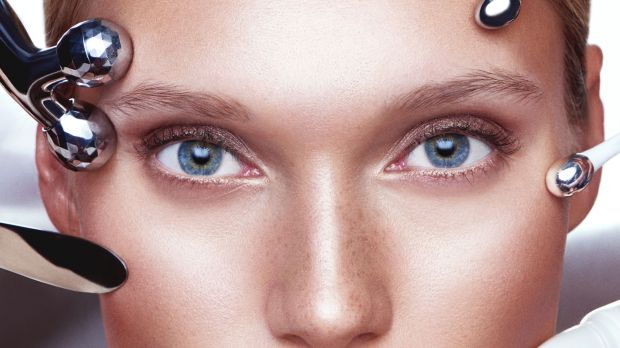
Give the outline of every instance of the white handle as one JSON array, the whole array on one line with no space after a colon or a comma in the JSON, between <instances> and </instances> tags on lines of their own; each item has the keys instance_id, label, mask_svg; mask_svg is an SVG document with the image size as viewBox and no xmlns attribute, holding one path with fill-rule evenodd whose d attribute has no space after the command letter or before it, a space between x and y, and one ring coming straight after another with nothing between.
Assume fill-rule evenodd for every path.
<instances>
[{"instance_id":1,"label":"white handle","mask_svg":"<svg viewBox=\"0 0 620 348\"><path fill-rule=\"evenodd\" d=\"M579 324L560 333L541 345L540 348L580 348L584 347L593 348L615 348L620 347L620 301L618 301L599 308L586 315Z\"/></svg>"},{"instance_id":2,"label":"white handle","mask_svg":"<svg viewBox=\"0 0 620 348\"><path fill-rule=\"evenodd\" d=\"M589 158L592 163L594 167L595 172L601 168L603 164L613 157L620 153L620 133L604 142L588 150L581 153L579 153Z\"/></svg>"}]
</instances>

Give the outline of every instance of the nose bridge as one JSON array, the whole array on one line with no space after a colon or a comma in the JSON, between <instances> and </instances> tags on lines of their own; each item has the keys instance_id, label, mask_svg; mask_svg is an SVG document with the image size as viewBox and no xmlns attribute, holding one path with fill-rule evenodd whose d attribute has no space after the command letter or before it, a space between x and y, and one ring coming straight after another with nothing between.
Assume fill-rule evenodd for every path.
<instances>
[{"instance_id":1,"label":"nose bridge","mask_svg":"<svg viewBox=\"0 0 620 348\"><path fill-rule=\"evenodd\" d=\"M283 252L295 253L287 257L285 277L278 280L269 297L268 310L271 329L276 336L303 341L311 346L334 347L345 346L355 340L367 340L380 335L388 329L391 323L391 304L381 263L381 249L379 241L377 221L373 221L372 207L352 175L341 168L342 161L317 161L312 164L313 170L303 177L303 181L294 183L295 188L290 191L290 214L295 217L294 229L282 232L295 239L288 244L296 247Z\"/></svg>"}]
</instances>

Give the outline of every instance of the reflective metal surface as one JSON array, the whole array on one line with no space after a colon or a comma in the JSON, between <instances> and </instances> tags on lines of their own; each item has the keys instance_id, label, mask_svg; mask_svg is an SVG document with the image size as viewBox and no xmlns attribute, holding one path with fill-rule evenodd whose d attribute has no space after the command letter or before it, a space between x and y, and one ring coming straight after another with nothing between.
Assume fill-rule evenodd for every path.
<instances>
[{"instance_id":1,"label":"reflective metal surface","mask_svg":"<svg viewBox=\"0 0 620 348\"><path fill-rule=\"evenodd\" d=\"M130 65L132 52L131 41L124 31L113 24L102 20L90 20L79 24L63 37L61 52L55 47L40 50L34 46L16 15L5 0L0 0L0 83L17 102L44 128L51 150L65 167L72 170L96 169L104 165L114 152L116 141L115 131L107 116L94 107L71 97L76 85L91 87L119 79L124 75ZM75 291L101 293L112 291L122 285L127 276L127 270L122 260L108 250L88 241L56 233L41 231L0 223L0 267L37 280ZM58 53L63 53L63 72L60 63Z\"/></svg>"},{"instance_id":2,"label":"reflective metal surface","mask_svg":"<svg viewBox=\"0 0 620 348\"><path fill-rule=\"evenodd\" d=\"M120 258L107 249L86 240L57 233L37 230L0 223L0 268L13 272L32 279L69 290L88 293L107 293L120 287L125 281L128 275L126 266Z\"/></svg>"},{"instance_id":3,"label":"reflective metal surface","mask_svg":"<svg viewBox=\"0 0 620 348\"><path fill-rule=\"evenodd\" d=\"M57 46L57 52L61 70L68 79L75 81L77 85L85 87L96 87L108 82L122 78L130 65L132 54L132 47L130 38L122 28L108 21L97 19L91 19L74 26L67 31L60 39Z\"/></svg>"},{"instance_id":4,"label":"reflective metal surface","mask_svg":"<svg viewBox=\"0 0 620 348\"><path fill-rule=\"evenodd\" d=\"M57 46L43 50L37 49L32 43L21 23L5 0L0 0L0 73L0 81L10 94L36 121L42 125L47 135L51 150L65 167L72 170L92 170L103 166L115 150L116 136L112 124L105 114L93 107L83 107L86 103L76 101L67 96L58 97L55 92L57 86L70 84L89 88L101 86L106 83L120 79L124 76L131 63L133 52L132 42L124 29L108 21L100 19L93 19L82 22L69 29L61 38Z\"/></svg>"},{"instance_id":5,"label":"reflective metal surface","mask_svg":"<svg viewBox=\"0 0 620 348\"><path fill-rule=\"evenodd\" d=\"M45 127L53 125L53 117L47 113L44 107L38 102L40 97L44 97L46 94L42 87L49 81L62 77L60 70L55 48L40 50L34 46L16 15L6 1L0 0L0 83L10 94L34 119Z\"/></svg>"},{"instance_id":6,"label":"reflective metal surface","mask_svg":"<svg viewBox=\"0 0 620 348\"><path fill-rule=\"evenodd\" d=\"M78 104L74 102L71 106L62 113L52 127L44 130L51 149L62 164L70 169L96 169L105 164L114 151L116 144L116 136L113 126L105 114L95 107L87 104Z\"/></svg>"},{"instance_id":7,"label":"reflective metal surface","mask_svg":"<svg viewBox=\"0 0 620 348\"><path fill-rule=\"evenodd\" d=\"M548 190L554 195L558 197L568 197L585 189L590 182L594 173L594 167L588 157L579 154L575 154L554 163L547 173L546 182Z\"/></svg>"},{"instance_id":8,"label":"reflective metal surface","mask_svg":"<svg viewBox=\"0 0 620 348\"><path fill-rule=\"evenodd\" d=\"M484 28L489 29L499 29L513 22L519 15L521 4L521 0L482 0L480 4L477 8L475 17L478 24Z\"/></svg>"}]
</instances>

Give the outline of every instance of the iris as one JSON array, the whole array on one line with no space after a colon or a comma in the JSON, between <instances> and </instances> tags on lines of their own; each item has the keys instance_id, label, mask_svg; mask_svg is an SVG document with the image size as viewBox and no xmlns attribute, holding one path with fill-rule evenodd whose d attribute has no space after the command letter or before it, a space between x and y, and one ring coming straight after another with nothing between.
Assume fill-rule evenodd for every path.
<instances>
[{"instance_id":1,"label":"iris","mask_svg":"<svg viewBox=\"0 0 620 348\"><path fill-rule=\"evenodd\" d=\"M223 155L223 149L217 145L200 141L184 141L179 147L177 155L178 161L182 170L186 173L192 175L210 175L217 171L221 164Z\"/></svg>"},{"instance_id":2,"label":"iris","mask_svg":"<svg viewBox=\"0 0 620 348\"><path fill-rule=\"evenodd\" d=\"M463 164L468 158L470 151L470 143L467 136L459 134L444 134L431 138L425 142L424 147L426 155L433 166L441 168L454 168Z\"/></svg>"}]
</instances>

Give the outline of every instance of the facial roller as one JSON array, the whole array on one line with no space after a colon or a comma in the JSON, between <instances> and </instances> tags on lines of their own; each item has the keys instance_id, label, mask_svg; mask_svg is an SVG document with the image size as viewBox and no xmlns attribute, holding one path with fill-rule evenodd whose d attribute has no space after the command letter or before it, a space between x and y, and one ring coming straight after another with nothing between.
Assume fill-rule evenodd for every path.
<instances>
[{"instance_id":1,"label":"facial roller","mask_svg":"<svg viewBox=\"0 0 620 348\"><path fill-rule=\"evenodd\" d=\"M574 154L557 161L551 166L546 176L546 184L549 191L554 195L558 197L568 197L585 189L590 182L594 173L597 171L609 160L620 153L620 133L610 139L586 151Z\"/></svg>"},{"instance_id":2,"label":"facial roller","mask_svg":"<svg viewBox=\"0 0 620 348\"><path fill-rule=\"evenodd\" d=\"M132 44L126 32L117 25L103 19L91 19L70 28L61 38L55 47L39 49L34 46L18 18L5 0L0 0L0 82L14 99L42 126L53 154L64 167L73 170L93 170L105 164L115 150L116 135L113 125L105 114L95 107L72 96L77 87L94 88L122 78L130 65L132 57ZM0 223L0 268L59 287L81 292L104 293L116 290L125 282L128 274L125 263L110 250L81 238Z\"/></svg>"},{"instance_id":3,"label":"facial roller","mask_svg":"<svg viewBox=\"0 0 620 348\"><path fill-rule=\"evenodd\" d=\"M130 65L133 53L131 40L122 28L109 21L100 19L91 19L73 26L63 35L55 47L40 50L33 45L21 23L6 1L0 0L0 81L10 94L38 123L42 125L52 151L62 164L67 168L75 171L96 169L104 165L114 151L116 143L116 135L112 124L104 113L95 107L84 102L79 102L59 91L73 90L75 86L90 88L98 87L122 78Z\"/></svg>"},{"instance_id":4,"label":"facial roller","mask_svg":"<svg viewBox=\"0 0 620 348\"><path fill-rule=\"evenodd\" d=\"M482 27L486 29L499 29L509 24L515 20L519 14L521 5L521 0L483 0L476 9L475 18L477 23Z\"/></svg>"}]
</instances>

